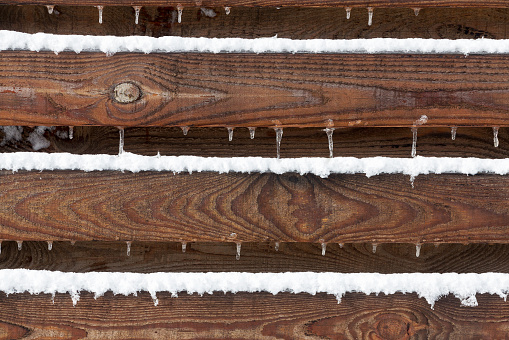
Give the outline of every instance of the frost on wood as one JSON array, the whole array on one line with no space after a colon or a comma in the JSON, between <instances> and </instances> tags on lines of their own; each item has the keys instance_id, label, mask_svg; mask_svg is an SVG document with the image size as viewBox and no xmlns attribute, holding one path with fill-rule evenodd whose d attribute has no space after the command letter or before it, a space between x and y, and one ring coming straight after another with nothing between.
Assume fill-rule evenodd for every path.
<instances>
[{"instance_id":1,"label":"frost on wood","mask_svg":"<svg viewBox=\"0 0 509 340\"><path fill-rule=\"evenodd\" d=\"M181 292L192 294L211 294L215 292L265 292L276 294L282 292L315 294L320 293L333 294L339 301L347 293L382 294L409 293L416 293L432 306L440 297L452 294L461 300L463 306L477 306L476 294L495 294L505 299L509 291L509 274L498 273L466 274L447 273L443 274L431 273L389 274L367 273L356 273L352 274L299 272L291 273L252 273L234 272L212 273L112 273L104 272L70 273L21 269L0 269L0 291L9 294L21 293L40 294L70 293L75 305L79 300L79 295L81 291L92 292L97 298L110 291L115 294L130 295L142 291L148 291L157 304L157 292L169 292L176 297Z\"/></svg>"}]
</instances>

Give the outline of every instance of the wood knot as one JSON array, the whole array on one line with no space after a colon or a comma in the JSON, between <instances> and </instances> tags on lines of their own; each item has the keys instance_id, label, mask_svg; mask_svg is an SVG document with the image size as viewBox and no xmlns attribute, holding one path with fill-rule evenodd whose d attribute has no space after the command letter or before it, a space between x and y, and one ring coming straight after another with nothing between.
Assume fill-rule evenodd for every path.
<instances>
[{"instance_id":1,"label":"wood knot","mask_svg":"<svg viewBox=\"0 0 509 340\"><path fill-rule=\"evenodd\" d=\"M140 88L136 85L132 83L128 82L124 82L116 85L113 91L113 96L115 100L120 103L132 103L140 98L141 92Z\"/></svg>"},{"instance_id":2,"label":"wood knot","mask_svg":"<svg viewBox=\"0 0 509 340\"><path fill-rule=\"evenodd\" d=\"M378 334L381 339L395 339L393 340L400 339L408 339L408 327L406 322L402 318L391 316L384 318L378 322L376 329Z\"/></svg>"}]
</instances>

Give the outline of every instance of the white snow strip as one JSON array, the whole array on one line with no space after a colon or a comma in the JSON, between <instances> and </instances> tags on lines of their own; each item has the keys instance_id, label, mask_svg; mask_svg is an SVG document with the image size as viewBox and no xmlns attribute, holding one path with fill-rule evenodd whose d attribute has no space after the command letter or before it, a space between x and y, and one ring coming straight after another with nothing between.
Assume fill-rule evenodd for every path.
<instances>
[{"instance_id":1,"label":"white snow strip","mask_svg":"<svg viewBox=\"0 0 509 340\"><path fill-rule=\"evenodd\" d=\"M416 53L423 54L427 53L454 54L498 54L509 53L509 40L477 39L478 40L464 39L451 40L447 39L400 39L386 38L341 40L323 39L297 40L273 37L252 39L236 38L189 38L170 36L157 38L142 36L128 36L124 37L110 36L57 35L42 33L31 34L12 31L0 30L0 50L52 51L58 53L65 51L73 51L77 53L85 51L103 52L109 55L120 52L141 52L145 53L164 52L193 52L222 53L235 52L268 53Z\"/></svg>"},{"instance_id":2,"label":"white snow strip","mask_svg":"<svg viewBox=\"0 0 509 340\"><path fill-rule=\"evenodd\" d=\"M2 269L0 273L0 290L8 294L27 292L31 294L47 293L45 294L69 293L75 304L79 299L79 293L83 291L92 292L98 297L111 290L114 294L130 295L142 291L148 291L157 305L157 292L169 292L175 297L181 292L192 294L211 294L215 292L268 292L274 294L282 292L317 294L324 293L335 295L339 302L346 293L353 292L369 294L417 293L419 297L423 297L432 307L440 297L451 294L460 299L464 306L477 306L476 294L495 294L505 299L509 290L509 274L501 273L464 274L450 273L441 274L437 273L382 274L376 273L355 273L351 274L335 273L291 272L279 273L255 273L233 272L211 273L118 273L96 272L80 273L45 271L21 269Z\"/></svg>"},{"instance_id":3,"label":"white snow strip","mask_svg":"<svg viewBox=\"0 0 509 340\"><path fill-rule=\"evenodd\" d=\"M125 152L120 155L90 155L61 153L23 152L14 153L0 153L0 170L9 170L13 171L26 170L30 171L57 170L108 171L127 171L131 172L150 171L167 171L177 173L210 172L227 173L231 172L244 173L272 173L279 174L288 173L313 174L324 178L332 174L365 174L369 177L380 174L402 174L414 177L423 174L436 174L451 173L471 175L482 173L491 173L501 175L509 175L509 158L501 159L430 157L400 158L378 157L363 158L347 157L325 158L285 158L281 159L256 157L242 157L224 158L189 156L144 156Z\"/></svg>"}]
</instances>

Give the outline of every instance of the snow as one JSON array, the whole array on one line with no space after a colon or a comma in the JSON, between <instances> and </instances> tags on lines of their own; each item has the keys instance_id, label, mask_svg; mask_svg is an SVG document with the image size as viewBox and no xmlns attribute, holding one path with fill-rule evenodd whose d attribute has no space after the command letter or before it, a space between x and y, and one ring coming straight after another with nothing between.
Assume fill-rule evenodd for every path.
<instances>
[{"instance_id":1,"label":"snow","mask_svg":"<svg viewBox=\"0 0 509 340\"><path fill-rule=\"evenodd\" d=\"M332 174L365 174L369 177L380 174L402 174L414 177L423 174L436 174L451 173L471 175L482 173L491 173L501 175L509 175L509 158L503 159L460 158L444 157L429 157L401 158L379 157L358 158L352 157L318 158L303 157L299 158L286 158L280 159L256 157L238 157L226 158L187 156L144 156L126 152L119 155L83 155L63 153L22 152L14 153L0 153L0 169L13 171L26 170L30 171L57 170L108 171L128 171L132 172L149 171L167 171L176 173L211 172L226 173L230 172L249 173L274 173L279 174L288 173L313 174L324 178Z\"/></svg>"},{"instance_id":2,"label":"snow","mask_svg":"<svg viewBox=\"0 0 509 340\"><path fill-rule=\"evenodd\" d=\"M162 52L208 52L212 53L229 52L276 53L425 53L448 54L480 54L495 53L502 54L509 53L509 41L505 39L459 39L455 40L445 39L420 39L416 38L402 39L387 38L338 40L326 39L296 40L283 38L271 37L253 39L235 38L189 38L170 36L157 38L142 36L128 36L124 37L110 36L57 35L42 33L31 34L4 30L0 30L0 50L52 51L56 53L67 51L73 51L77 53L88 51L103 52L109 55L119 52L141 52L145 53Z\"/></svg>"},{"instance_id":3,"label":"snow","mask_svg":"<svg viewBox=\"0 0 509 340\"><path fill-rule=\"evenodd\" d=\"M2 269L0 273L0 291L10 294L27 292L31 294L47 293L45 294L69 293L75 305L79 299L79 293L83 291L94 293L97 298L112 290L113 294L130 295L142 291L148 291L157 305L157 292L169 292L176 297L181 292L201 295L216 292L267 292L275 295L281 292L316 294L321 293L333 294L340 301L345 294L352 292L371 294L415 293L426 300L433 308L434 304L440 297L452 294L460 300L463 306L477 306L476 294L493 294L505 299L509 290L509 274L501 273L464 274L450 273L416 273L398 274L356 273L348 274L327 272L323 273L304 272L266 273L227 272L211 273L119 273L97 272L79 273L17 269Z\"/></svg>"}]
</instances>

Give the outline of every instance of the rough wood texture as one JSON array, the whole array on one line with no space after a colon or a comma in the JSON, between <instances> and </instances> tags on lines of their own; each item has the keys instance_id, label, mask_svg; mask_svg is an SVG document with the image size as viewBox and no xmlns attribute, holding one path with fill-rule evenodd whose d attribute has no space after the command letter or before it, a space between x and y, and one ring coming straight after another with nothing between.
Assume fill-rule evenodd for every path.
<instances>
[{"instance_id":1,"label":"rough wood texture","mask_svg":"<svg viewBox=\"0 0 509 340\"><path fill-rule=\"evenodd\" d=\"M96 8L84 6L75 7L63 6L56 6L51 16L45 6L0 6L0 29L31 33L43 32L57 34L83 34L124 36L128 35L204 37L233 37L252 38L277 36L282 38L305 39L399 38L472 39L484 38L503 39L509 38L509 9L424 8L417 17L411 8L377 8L374 13L372 26L368 26L368 17L367 10L354 8L351 12L351 17L347 21L345 10L340 8L259 8L233 7L227 16L223 8L214 8L216 17L208 17L198 8L185 8L182 14L182 22L178 24L176 7L143 7L140 12L139 25L135 25L135 13L133 8L126 6L106 7L103 12L103 24L98 24L98 12Z\"/></svg>"},{"instance_id":2,"label":"rough wood texture","mask_svg":"<svg viewBox=\"0 0 509 340\"><path fill-rule=\"evenodd\" d=\"M426 126L508 126L509 62L505 56L405 55L216 54L120 54L110 57L97 53L63 53L59 55L40 52L1 52L0 57L0 125L87 125L136 126L281 127L358 127L413 126L422 115L428 115ZM117 103L113 94L115 86L125 82L137 84L142 92L141 98L131 103Z\"/></svg>"},{"instance_id":3,"label":"rough wood texture","mask_svg":"<svg viewBox=\"0 0 509 340\"><path fill-rule=\"evenodd\" d=\"M341 248L336 244L328 244L325 256L321 255L321 245L317 243L280 243L276 252L274 242L242 243L240 260L236 260L236 247L234 243L215 243L211 242L187 243L184 254L181 243L167 242L132 242L129 257L126 251L127 247L125 242L77 242L73 245L69 242L53 242L51 252L46 242L24 241L20 251L15 241L3 241L0 257L0 269L25 268L35 270L47 270L71 272L105 271L110 272L140 272L144 273L159 272L291 272L302 271L355 273L362 272L397 273L422 272L428 273L437 272L481 273L486 272L500 272L509 273L509 244L470 244L466 245L454 244L442 244L437 247L432 244L425 244L421 246L420 256L416 258L416 247L412 244L378 244L376 253L372 253L372 244L346 244Z\"/></svg>"},{"instance_id":4,"label":"rough wood texture","mask_svg":"<svg viewBox=\"0 0 509 340\"><path fill-rule=\"evenodd\" d=\"M259 174L232 174L198 173L188 174L156 173L76 172L68 171L11 173L5 170L0 177L0 207L0 240L107 240L146 241L217 241L240 242L278 241L289 242L400 242L407 243L448 242L490 242L503 243L509 240L508 177L494 175L470 176L458 175L440 175L418 176L413 189L406 175L384 175L367 178L363 175L337 175L324 179L314 176Z\"/></svg>"},{"instance_id":5,"label":"rough wood texture","mask_svg":"<svg viewBox=\"0 0 509 340\"><path fill-rule=\"evenodd\" d=\"M333 296L322 294L314 295L285 293L274 295L268 293L238 294L222 293L202 296L181 294L176 299L167 294L158 294L159 305L155 307L148 293L139 293L137 297L115 296L108 294L95 300L91 293L83 293L76 307L72 306L71 298L67 295L57 294L53 303L50 295L31 296L26 294L0 295L0 326L5 339L37 338L94 339L120 338L125 339L303 339L477 339L504 339L509 325L509 306L498 296L478 295L479 307L460 307L459 300L451 296L439 299L432 310L425 300L414 294L379 295L347 294L339 305Z\"/></svg>"}]
</instances>

